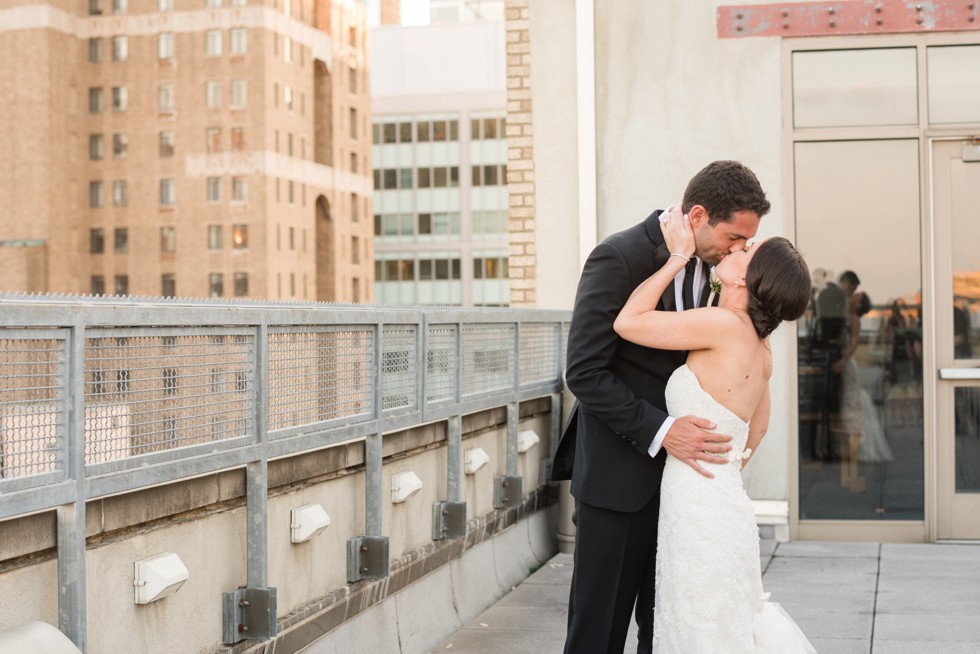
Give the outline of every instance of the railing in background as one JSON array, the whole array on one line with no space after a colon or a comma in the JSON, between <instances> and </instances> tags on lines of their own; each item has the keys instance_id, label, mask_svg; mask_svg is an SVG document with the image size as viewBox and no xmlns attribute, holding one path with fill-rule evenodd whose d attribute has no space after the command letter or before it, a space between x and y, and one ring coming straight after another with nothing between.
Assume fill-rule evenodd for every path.
<instances>
[{"instance_id":1,"label":"railing in background","mask_svg":"<svg viewBox=\"0 0 980 654\"><path fill-rule=\"evenodd\" d=\"M357 439L365 441L366 483L364 536L348 543L348 580L387 576L389 555L381 521L381 443L385 432L436 421L448 420L448 497L433 513L457 518L455 529L439 522L442 535L457 537L462 473L460 419L464 414L506 405L508 417L507 471L496 483L497 507L518 505L522 492L517 462L518 402L551 395L553 431L558 431L567 312L507 309L437 309L198 301L4 295L0 303L0 519L55 508L58 518L59 626L84 652L86 636L85 583L85 500L235 467L247 469L247 587L225 593L225 643L242 639L237 626L248 620L249 639L275 635L275 589L267 588L267 460ZM263 615L247 615L239 608L240 601L267 609Z\"/></svg>"}]
</instances>

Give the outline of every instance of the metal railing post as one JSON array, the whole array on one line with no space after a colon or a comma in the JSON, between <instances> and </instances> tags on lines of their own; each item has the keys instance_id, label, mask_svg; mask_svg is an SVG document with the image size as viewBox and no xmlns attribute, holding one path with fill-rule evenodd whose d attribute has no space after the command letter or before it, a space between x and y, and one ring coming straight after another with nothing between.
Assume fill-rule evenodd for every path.
<instances>
[{"instance_id":1,"label":"metal railing post","mask_svg":"<svg viewBox=\"0 0 980 654\"><path fill-rule=\"evenodd\" d=\"M65 439L62 443L67 479L73 483L74 503L57 506L58 598L59 629L68 636L83 653L87 651L86 569L85 437L85 329L82 320L77 320L71 328L66 369L63 374L62 389L68 406Z\"/></svg>"}]
</instances>

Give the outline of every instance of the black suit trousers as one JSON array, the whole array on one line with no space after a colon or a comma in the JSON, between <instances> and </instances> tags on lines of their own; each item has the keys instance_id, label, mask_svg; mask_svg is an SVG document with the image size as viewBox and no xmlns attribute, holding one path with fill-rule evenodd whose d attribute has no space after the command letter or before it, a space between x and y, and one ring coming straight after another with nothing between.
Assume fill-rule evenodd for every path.
<instances>
[{"instance_id":1,"label":"black suit trousers","mask_svg":"<svg viewBox=\"0 0 980 654\"><path fill-rule=\"evenodd\" d=\"M653 604L656 546L659 509L659 493L655 495L640 511L628 513L602 509L577 501L575 518L577 536L569 604L568 630L564 654L622 653L624 649L631 614L635 604L638 629L637 653L642 654L651 652L653 629Z\"/></svg>"}]
</instances>

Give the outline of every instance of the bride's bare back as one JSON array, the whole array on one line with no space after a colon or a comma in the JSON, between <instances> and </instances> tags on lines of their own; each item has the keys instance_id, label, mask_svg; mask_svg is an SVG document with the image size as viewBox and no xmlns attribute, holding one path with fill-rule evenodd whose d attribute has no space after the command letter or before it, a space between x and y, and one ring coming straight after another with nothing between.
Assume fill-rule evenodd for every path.
<instances>
[{"instance_id":1,"label":"bride's bare back","mask_svg":"<svg viewBox=\"0 0 980 654\"><path fill-rule=\"evenodd\" d=\"M724 342L711 349L691 350L686 363L698 379L703 389L720 404L747 422L751 420L767 387L772 371L772 356L767 339L760 339L748 317L743 314L740 328L732 330Z\"/></svg>"}]
</instances>

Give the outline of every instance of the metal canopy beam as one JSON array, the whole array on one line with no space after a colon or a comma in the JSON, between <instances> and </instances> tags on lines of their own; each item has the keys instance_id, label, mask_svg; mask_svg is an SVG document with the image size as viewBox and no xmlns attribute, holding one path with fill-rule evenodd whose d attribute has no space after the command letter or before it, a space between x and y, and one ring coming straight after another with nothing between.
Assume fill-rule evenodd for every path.
<instances>
[{"instance_id":1,"label":"metal canopy beam","mask_svg":"<svg viewBox=\"0 0 980 654\"><path fill-rule=\"evenodd\" d=\"M772 36L791 37L957 31L980 30L980 0L935 0L919 2L909 2L905 0L845 0L836 2L773 3L765 4L720 6L717 10L717 32L719 38L760 37Z\"/></svg>"}]
</instances>

